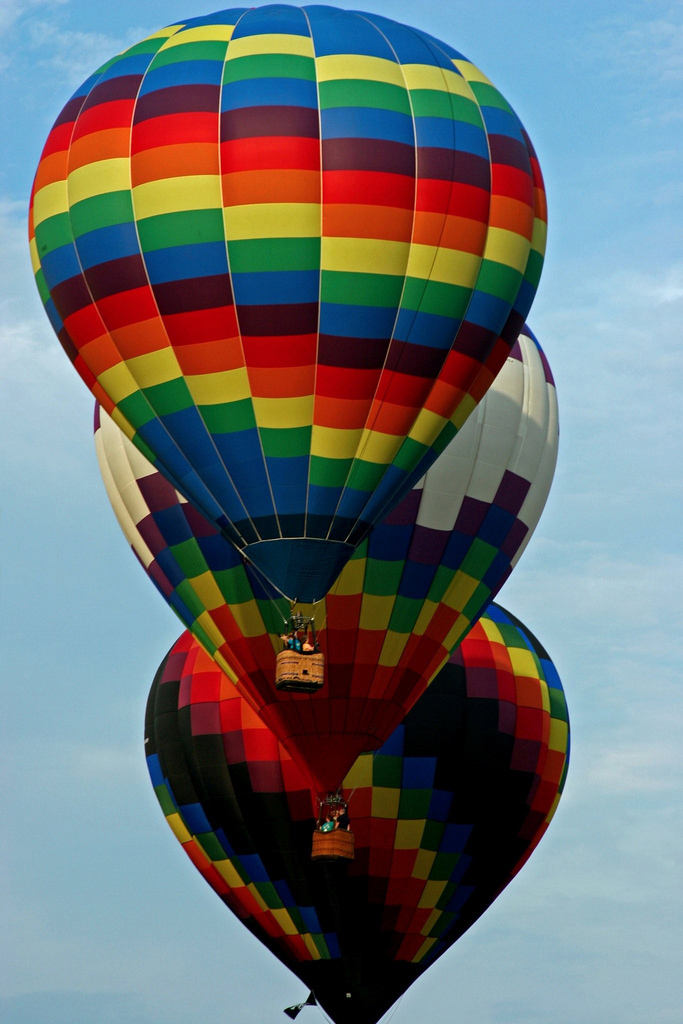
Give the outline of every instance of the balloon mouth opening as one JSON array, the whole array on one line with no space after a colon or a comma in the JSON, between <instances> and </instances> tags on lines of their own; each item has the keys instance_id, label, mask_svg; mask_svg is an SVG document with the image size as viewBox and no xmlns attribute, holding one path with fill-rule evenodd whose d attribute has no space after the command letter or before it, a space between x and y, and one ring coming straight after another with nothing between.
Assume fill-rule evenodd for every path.
<instances>
[{"instance_id":1,"label":"balloon mouth opening","mask_svg":"<svg viewBox=\"0 0 683 1024\"><path fill-rule=\"evenodd\" d=\"M324 540L312 538L282 538L273 540L258 541L248 545L243 550L243 554L278 592L292 602L315 604L325 597L354 551L354 546L344 541Z\"/></svg>"}]
</instances>

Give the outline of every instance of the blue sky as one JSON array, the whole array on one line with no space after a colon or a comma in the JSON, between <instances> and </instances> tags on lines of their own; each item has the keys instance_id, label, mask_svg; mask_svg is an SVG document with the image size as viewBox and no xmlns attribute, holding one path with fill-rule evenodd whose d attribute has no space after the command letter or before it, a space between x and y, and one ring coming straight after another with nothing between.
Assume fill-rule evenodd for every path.
<instances>
[{"instance_id":1,"label":"blue sky","mask_svg":"<svg viewBox=\"0 0 683 1024\"><path fill-rule=\"evenodd\" d=\"M552 654L566 688L573 730L572 766L559 813L531 861L489 912L402 998L392 1024L425 1019L438 1024L678 1024L683 997L679 959L683 926L680 900L682 679L681 422L683 287L683 3L664 0L580 3L474 0L393 3L367 0L366 8L412 23L450 41L483 69L515 107L535 143L547 185L550 216L547 264L529 321L549 357L559 391L561 434L558 469L544 518L499 601L525 622ZM193 0L121 0L108 6L78 0L0 0L0 63L3 142L0 169L0 392L2 739L0 1019L16 1024L193 1024L214 1019L246 1024L283 1020L281 1008L306 996L302 985L234 921L181 852L162 819L146 775L142 742L144 704L155 670L181 628L137 565L116 525L99 476L92 439L92 400L53 337L32 282L25 229L29 188L46 133L73 88L104 59L164 24L212 9ZM323 1019L318 1009L306 1009L302 1024Z\"/></svg>"}]
</instances>

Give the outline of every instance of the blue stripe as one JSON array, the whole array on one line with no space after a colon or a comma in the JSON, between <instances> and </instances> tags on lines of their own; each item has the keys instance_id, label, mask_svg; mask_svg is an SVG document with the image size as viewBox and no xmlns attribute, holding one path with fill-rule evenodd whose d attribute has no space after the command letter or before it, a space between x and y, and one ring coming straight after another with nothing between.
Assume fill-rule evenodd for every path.
<instances>
[{"instance_id":1,"label":"blue stripe","mask_svg":"<svg viewBox=\"0 0 683 1024\"><path fill-rule=\"evenodd\" d=\"M232 38L234 39L263 34L287 34L309 36L308 24L301 9L287 5L272 4L261 8L249 9L246 17L242 19L236 28ZM218 19L216 15L211 15L210 20Z\"/></svg>"},{"instance_id":2,"label":"blue stripe","mask_svg":"<svg viewBox=\"0 0 683 1024\"><path fill-rule=\"evenodd\" d=\"M275 271L232 273L234 301L236 305L257 306L275 304L318 303L321 273L317 270L308 271Z\"/></svg>"},{"instance_id":3,"label":"blue stripe","mask_svg":"<svg viewBox=\"0 0 683 1024\"><path fill-rule=\"evenodd\" d=\"M309 19L317 57L338 54L358 54L378 57L395 61L392 51L380 32L359 14L345 11L333 7L313 6L305 9Z\"/></svg>"},{"instance_id":4,"label":"blue stripe","mask_svg":"<svg viewBox=\"0 0 683 1024\"><path fill-rule=\"evenodd\" d=\"M74 277L80 277L81 269L73 242L68 243L41 256L41 265L47 286L51 289L64 281Z\"/></svg>"},{"instance_id":5,"label":"blue stripe","mask_svg":"<svg viewBox=\"0 0 683 1024\"><path fill-rule=\"evenodd\" d=\"M321 137L325 140L340 138L359 138L392 141L402 143L413 147L415 143L412 116L397 111L366 107L334 107L321 110Z\"/></svg>"},{"instance_id":6,"label":"blue stripe","mask_svg":"<svg viewBox=\"0 0 683 1024\"><path fill-rule=\"evenodd\" d=\"M396 311L392 308L356 306L352 305L320 302L320 333L335 336L380 339L389 339L392 334Z\"/></svg>"},{"instance_id":7,"label":"blue stripe","mask_svg":"<svg viewBox=\"0 0 683 1024\"><path fill-rule=\"evenodd\" d=\"M174 62L156 67L152 66L145 76L138 95L142 96L158 90L172 87L208 84L218 86L221 82L223 71L223 62L216 60L190 60Z\"/></svg>"},{"instance_id":8,"label":"blue stripe","mask_svg":"<svg viewBox=\"0 0 683 1024\"><path fill-rule=\"evenodd\" d=\"M404 307L400 310L397 320L394 336L396 341L402 341L448 351L452 348L454 340L461 323L457 318L412 310ZM427 282L425 292L429 286Z\"/></svg>"},{"instance_id":9,"label":"blue stripe","mask_svg":"<svg viewBox=\"0 0 683 1024\"><path fill-rule=\"evenodd\" d=\"M224 242L204 242L149 251L144 253L144 260L151 285L155 285L173 281L222 275L226 275L226 295L228 286L227 278L228 270L226 247Z\"/></svg>"},{"instance_id":10,"label":"blue stripe","mask_svg":"<svg viewBox=\"0 0 683 1024\"><path fill-rule=\"evenodd\" d=\"M281 78L267 77L228 82L223 85L221 106L223 110L257 107L261 106L272 107L291 106L318 109L317 85L315 81L285 77Z\"/></svg>"},{"instance_id":11,"label":"blue stripe","mask_svg":"<svg viewBox=\"0 0 683 1024\"><path fill-rule=\"evenodd\" d=\"M136 229L134 223L129 222L120 224L109 226L85 233L76 239L76 247L80 261L84 269L89 269L100 264L111 260L140 254L140 249Z\"/></svg>"}]
</instances>

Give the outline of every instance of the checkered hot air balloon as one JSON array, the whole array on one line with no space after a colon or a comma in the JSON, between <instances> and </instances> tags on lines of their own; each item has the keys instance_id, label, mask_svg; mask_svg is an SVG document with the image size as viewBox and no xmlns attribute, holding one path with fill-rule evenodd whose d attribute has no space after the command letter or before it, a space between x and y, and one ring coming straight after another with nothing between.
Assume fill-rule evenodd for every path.
<instances>
[{"instance_id":1,"label":"checkered hot air balloon","mask_svg":"<svg viewBox=\"0 0 683 1024\"><path fill-rule=\"evenodd\" d=\"M494 605L485 613L406 718L377 753L360 757L344 780L344 791L355 841L355 859L322 864L310 860L315 807L306 780L272 734L188 633L182 636L159 668L148 702L145 737L149 773L166 820L191 860L227 907L312 990L317 1001L336 1024L374 1024L394 1001L481 916L531 855L555 812L566 777L569 747L568 711L558 673L543 647L515 617Z\"/></svg>"},{"instance_id":2,"label":"checkered hot air balloon","mask_svg":"<svg viewBox=\"0 0 683 1024\"><path fill-rule=\"evenodd\" d=\"M311 602L323 597L370 528L396 504L463 424L505 360L528 313L541 271L546 214L542 179L531 143L513 110L483 74L451 46L384 17L326 7L272 6L226 10L171 25L108 61L77 90L55 122L40 159L31 199L30 236L37 283L52 325L74 365L105 410L174 485L288 598Z\"/></svg>"}]
</instances>

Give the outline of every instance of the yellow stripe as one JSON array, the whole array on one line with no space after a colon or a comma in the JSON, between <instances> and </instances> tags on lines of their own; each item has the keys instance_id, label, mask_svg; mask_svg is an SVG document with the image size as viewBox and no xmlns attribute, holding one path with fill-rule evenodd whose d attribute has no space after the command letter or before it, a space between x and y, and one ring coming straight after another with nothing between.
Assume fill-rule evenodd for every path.
<instances>
[{"instance_id":1,"label":"yellow stripe","mask_svg":"<svg viewBox=\"0 0 683 1024\"><path fill-rule=\"evenodd\" d=\"M447 881L427 881L423 894L418 904L419 909L427 909L434 908L442 895L448 883Z\"/></svg>"},{"instance_id":2,"label":"yellow stripe","mask_svg":"<svg viewBox=\"0 0 683 1024\"><path fill-rule=\"evenodd\" d=\"M435 937L431 937L426 939L412 960L413 963L419 963L435 943L438 939Z\"/></svg>"},{"instance_id":3,"label":"yellow stripe","mask_svg":"<svg viewBox=\"0 0 683 1024\"><path fill-rule=\"evenodd\" d=\"M481 256L453 249L419 244L413 244L410 249L410 256L406 271L406 276L470 288L475 286L481 265Z\"/></svg>"},{"instance_id":4,"label":"yellow stripe","mask_svg":"<svg viewBox=\"0 0 683 1024\"><path fill-rule=\"evenodd\" d=\"M490 80L473 64L467 60L453 59L453 63L463 76L468 82L475 82L487 84L495 88Z\"/></svg>"},{"instance_id":5,"label":"yellow stripe","mask_svg":"<svg viewBox=\"0 0 683 1024\"><path fill-rule=\"evenodd\" d=\"M273 909L271 914L285 935L290 935L298 934L298 930L294 924L288 910L284 909Z\"/></svg>"},{"instance_id":6,"label":"yellow stripe","mask_svg":"<svg viewBox=\"0 0 683 1024\"><path fill-rule=\"evenodd\" d=\"M355 458L362 434L362 428L354 429L337 429L313 424L311 440L311 453L316 456L328 459L344 460Z\"/></svg>"},{"instance_id":7,"label":"yellow stripe","mask_svg":"<svg viewBox=\"0 0 683 1024\"><path fill-rule=\"evenodd\" d=\"M456 574L455 580L448 589L442 600L446 606L459 611L463 608L472 596L479 585L480 581L459 570Z\"/></svg>"},{"instance_id":8,"label":"yellow stripe","mask_svg":"<svg viewBox=\"0 0 683 1024\"><path fill-rule=\"evenodd\" d=\"M419 849L412 872L412 877L423 880L427 880L436 856L436 852L428 850Z\"/></svg>"},{"instance_id":9,"label":"yellow stripe","mask_svg":"<svg viewBox=\"0 0 683 1024\"><path fill-rule=\"evenodd\" d=\"M233 241L256 238L288 238L319 237L321 228L320 204L288 203L263 203L225 207L224 212L224 224L226 240Z\"/></svg>"},{"instance_id":10,"label":"yellow stripe","mask_svg":"<svg viewBox=\"0 0 683 1024\"><path fill-rule=\"evenodd\" d=\"M213 862L216 869L230 887L232 889L245 888L245 883L230 860L227 859Z\"/></svg>"},{"instance_id":11,"label":"yellow stripe","mask_svg":"<svg viewBox=\"0 0 683 1024\"><path fill-rule=\"evenodd\" d=\"M395 599L390 596L378 596L364 593L362 600L361 610L359 618L359 628L370 630L385 630L388 625Z\"/></svg>"},{"instance_id":12,"label":"yellow stripe","mask_svg":"<svg viewBox=\"0 0 683 1024\"><path fill-rule=\"evenodd\" d=\"M372 790L372 798L371 815L375 817L389 819L396 819L398 812L400 796L400 789L375 786Z\"/></svg>"},{"instance_id":13,"label":"yellow stripe","mask_svg":"<svg viewBox=\"0 0 683 1024\"><path fill-rule=\"evenodd\" d=\"M182 373L178 364L174 351L170 347L130 358L127 362L128 367L139 388L143 389L183 379Z\"/></svg>"},{"instance_id":14,"label":"yellow stripe","mask_svg":"<svg viewBox=\"0 0 683 1024\"><path fill-rule=\"evenodd\" d=\"M560 752L566 752L568 741L568 728L567 723L556 719L551 719L549 739L549 749Z\"/></svg>"},{"instance_id":15,"label":"yellow stripe","mask_svg":"<svg viewBox=\"0 0 683 1024\"><path fill-rule=\"evenodd\" d=\"M309 933L303 935L304 943L313 960L321 959L321 955L313 939Z\"/></svg>"},{"instance_id":16,"label":"yellow stripe","mask_svg":"<svg viewBox=\"0 0 683 1024\"><path fill-rule=\"evenodd\" d=\"M328 236L323 236L321 250L321 270L326 271L352 271L358 273L390 275L403 278L412 255L410 243L378 239Z\"/></svg>"},{"instance_id":17,"label":"yellow stripe","mask_svg":"<svg viewBox=\"0 0 683 1024\"><path fill-rule=\"evenodd\" d=\"M431 930L441 916L442 910L434 909L421 929L420 934L428 936Z\"/></svg>"},{"instance_id":18,"label":"yellow stripe","mask_svg":"<svg viewBox=\"0 0 683 1024\"><path fill-rule=\"evenodd\" d=\"M400 436L371 430L365 428L359 446L359 459L366 463L375 463L381 466L387 466L391 464L404 438Z\"/></svg>"},{"instance_id":19,"label":"yellow stripe","mask_svg":"<svg viewBox=\"0 0 683 1024\"><path fill-rule=\"evenodd\" d=\"M185 843L192 839L192 835L187 829L179 813L176 812L166 817L166 819L175 836L181 843Z\"/></svg>"},{"instance_id":20,"label":"yellow stripe","mask_svg":"<svg viewBox=\"0 0 683 1024\"><path fill-rule=\"evenodd\" d=\"M136 219L183 211L210 209L220 209L222 205L221 183L219 175L185 175L154 180L135 186L132 191L133 202Z\"/></svg>"},{"instance_id":21,"label":"yellow stripe","mask_svg":"<svg viewBox=\"0 0 683 1024\"><path fill-rule=\"evenodd\" d=\"M505 646L500 629L496 623L486 616L482 616L480 620L480 625L483 629L488 640L493 643L497 643Z\"/></svg>"},{"instance_id":22,"label":"yellow stripe","mask_svg":"<svg viewBox=\"0 0 683 1024\"><path fill-rule=\"evenodd\" d=\"M416 820L398 820L394 842L394 849L399 850L411 850L419 848L424 832L424 828L426 823L425 819L420 819Z\"/></svg>"},{"instance_id":23,"label":"yellow stripe","mask_svg":"<svg viewBox=\"0 0 683 1024\"><path fill-rule=\"evenodd\" d=\"M206 374L186 375L187 386L197 406L223 404L238 401L251 397L251 391L246 367L238 367L234 369Z\"/></svg>"},{"instance_id":24,"label":"yellow stripe","mask_svg":"<svg viewBox=\"0 0 683 1024\"><path fill-rule=\"evenodd\" d=\"M266 911L269 909L265 901L259 892L254 883L250 883L246 886L248 890L254 898L259 906L261 910Z\"/></svg>"},{"instance_id":25,"label":"yellow stripe","mask_svg":"<svg viewBox=\"0 0 683 1024\"><path fill-rule=\"evenodd\" d=\"M403 633L399 633L394 630L387 630L379 658L378 663L384 667L394 667L398 665L405 648L409 634Z\"/></svg>"},{"instance_id":26,"label":"yellow stripe","mask_svg":"<svg viewBox=\"0 0 683 1024\"><path fill-rule=\"evenodd\" d=\"M231 604L230 609L244 637L249 637L260 636L268 631L265 627L258 604L255 599L239 604Z\"/></svg>"},{"instance_id":27,"label":"yellow stripe","mask_svg":"<svg viewBox=\"0 0 683 1024\"><path fill-rule=\"evenodd\" d=\"M47 185L35 193L33 209L34 229L44 221L53 216L66 212L68 208L68 201L66 183L63 179Z\"/></svg>"},{"instance_id":28,"label":"yellow stripe","mask_svg":"<svg viewBox=\"0 0 683 1024\"><path fill-rule=\"evenodd\" d=\"M194 592L205 609L211 611L221 606L225 603L225 599L220 590L212 573L208 571L197 576L192 577L189 581Z\"/></svg>"},{"instance_id":29,"label":"yellow stripe","mask_svg":"<svg viewBox=\"0 0 683 1024\"><path fill-rule=\"evenodd\" d=\"M228 52L228 60L258 54L290 54L311 57L315 56L312 39L307 36L271 33L267 34L247 36L232 40Z\"/></svg>"},{"instance_id":30,"label":"yellow stripe","mask_svg":"<svg viewBox=\"0 0 683 1024\"><path fill-rule=\"evenodd\" d=\"M332 595L347 596L360 594L363 590L364 580L367 564L367 558L359 558L348 561L331 590ZM324 614L322 621L325 621Z\"/></svg>"},{"instance_id":31,"label":"yellow stripe","mask_svg":"<svg viewBox=\"0 0 683 1024\"><path fill-rule=\"evenodd\" d=\"M182 30L184 24L180 23L175 25L166 27L145 37L143 41L151 40L159 38L170 37Z\"/></svg>"},{"instance_id":32,"label":"yellow stripe","mask_svg":"<svg viewBox=\"0 0 683 1024\"><path fill-rule=\"evenodd\" d=\"M117 406L125 399L140 389L125 363L122 362L104 371L99 375L98 380L106 393Z\"/></svg>"},{"instance_id":33,"label":"yellow stripe","mask_svg":"<svg viewBox=\"0 0 683 1024\"><path fill-rule=\"evenodd\" d=\"M29 245L31 262L34 275L38 273L42 266L38 251L35 237L30 239Z\"/></svg>"},{"instance_id":34,"label":"yellow stripe","mask_svg":"<svg viewBox=\"0 0 683 1024\"><path fill-rule=\"evenodd\" d=\"M499 228L489 227L484 254L484 259L496 262L517 270L521 273L525 271L531 246L529 240L524 236L515 232Z\"/></svg>"},{"instance_id":35,"label":"yellow stripe","mask_svg":"<svg viewBox=\"0 0 683 1024\"><path fill-rule=\"evenodd\" d=\"M429 90L443 92L464 97L472 101L472 91L463 77L456 72L430 65L416 64L403 64L402 69L404 77L409 89Z\"/></svg>"},{"instance_id":36,"label":"yellow stripe","mask_svg":"<svg viewBox=\"0 0 683 1024\"><path fill-rule=\"evenodd\" d=\"M336 54L316 58L317 77L320 82L335 80L358 79L375 81L394 84L405 89L405 82L399 65L394 61L382 58L353 54Z\"/></svg>"},{"instance_id":37,"label":"yellow stripe","mask_svg":"<svg viewBox=\"0 0 683 1024\"><path fill-rule=\"evenodd\" d=\"M537 217L534 221L531 246L533 250L537 252L542 256L545 254L547 241L547 222Z\"/></svg>"},{"instance_id":38,"label":"yellow stripe","mask_svg":"<svg viewBox=\"0 0 683 1024\"><path fill-rule=\"evenodd\" d=\"M253 406L256 420L259 427L274 429L284 429L310 426L313 417L314 395L294 398L253 398Z\"/></svg>"},{"instance_id":39,"label":"yellow stripe","mask_svg":"<svg viewBox=\"0 0 683 1024\"><path fill-rule=\"evenodd\" d=\"M372 786L372 775L373 757L370 753L359 757L354 764L345 777L344 782L345 788L350 789L368 788Z\"/></svg>"},{"instance_id":40,"label":"yellow stripe","mask_svg":"<svg viewBox=\"0 0 683 1024\"><path fill-rule=\"evenodd\" d=\"M432 411L425 408L420 411L408 435L412 439L425 446L430 447L448 421L443 417Z\"/></svg>"},{"instance_id":41,"label":"yellow stripe","mask_svg":"<svg viewBox=\"0 0 683 1024\"><path fill-rule=\"evenodd\" d=\"M171 46L177 46L189 42L230 40L234 29L234 25L215 24L211 25L193 27L186 29L181 28L178 32L163 45L162 50L166 49Z\"/></svg>"},{"instance_id":42,"label":"yellow stripe","mask_svg":"<svg viewBox=\"0 0 683 1024\"><path fill-rule=\"evenodd\" d=\"M530 651L513 647L509 649L510 660L514 672L516 676L522 676L538 678L538 668L534 657Z\"/></svg>"},{"instance_id":43,"label":"yellow stripe","mask_svg":"<svg viewBox=\"0 0 683 1024\"><path fill-rule=\"evenodd\" d=\"M219 651L216 651L213 655L209 654L219 666L233 684L237 686L238 680L238 676ZM209 632L205 627L198 617L197 622L201 624L209 636ZM220 640L222 644L225 640Z\"/></svg>"},{"instance_id":44,"label":"yellow stripe","mask_svg":"<svg viewBox=\"0 0 683 1024\"><path fill-rule=\"evenodd\" d=\"M68 201L70 206L94 196L130 189L131 182L130 173L130 160L126 157L118 157L86 164L73 170L68 175L67 181Z\"/></svg>"}]
</instances>

